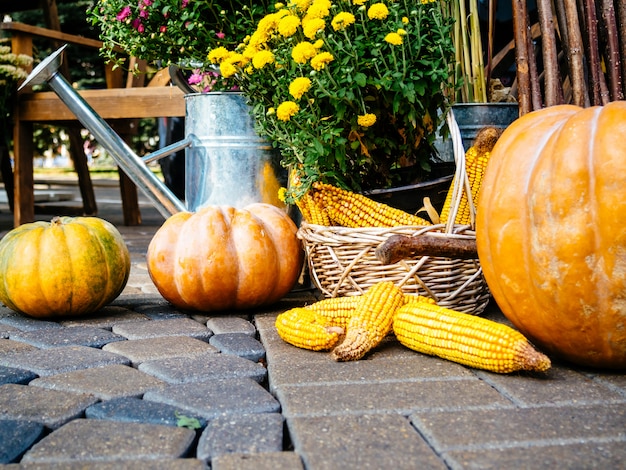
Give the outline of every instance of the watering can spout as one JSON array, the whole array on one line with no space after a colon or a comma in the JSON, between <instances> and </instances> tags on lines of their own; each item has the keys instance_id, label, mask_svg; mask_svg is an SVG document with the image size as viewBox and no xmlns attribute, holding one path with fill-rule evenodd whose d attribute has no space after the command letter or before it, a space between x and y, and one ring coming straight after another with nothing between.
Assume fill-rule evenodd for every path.
<instances>
[{"instance_id":1,"label":"watering can spout","mask_svg":"<svg viewBox=\"0 0 626 470\"><path fill-rule=\"evenodd\" d=\"M145 160L136 155L132 150L93 109L67 81L58 71L62 61L62 54L67 45L64 45L45 59L34 69L20 88L31 85L47 83L82 124L107 151L138 188L143 192L162 215L167 218L172 215L186 210L185 206L154 174L146 165ZM181 145L190 145L189 140Z\"/></svg>"}]
</instances>

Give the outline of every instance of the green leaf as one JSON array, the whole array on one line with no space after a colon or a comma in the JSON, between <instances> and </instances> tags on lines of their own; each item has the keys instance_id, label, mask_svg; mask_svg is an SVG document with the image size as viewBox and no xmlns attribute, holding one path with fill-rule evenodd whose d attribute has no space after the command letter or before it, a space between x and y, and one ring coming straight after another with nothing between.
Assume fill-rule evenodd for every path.
<instances>
[{"instance_id":1,"label":"green leaf","mask_svg":"<svg viewBox=\"0 0 626 470\"><path fill-rule=\"evenodd\" d=\"M201 429L201 424L197 418L190 417L183 415L176 411L175 415L177 419L177 423L176 423L178 427L183 427L191 429Z\"/></svg>"}]
</instances>

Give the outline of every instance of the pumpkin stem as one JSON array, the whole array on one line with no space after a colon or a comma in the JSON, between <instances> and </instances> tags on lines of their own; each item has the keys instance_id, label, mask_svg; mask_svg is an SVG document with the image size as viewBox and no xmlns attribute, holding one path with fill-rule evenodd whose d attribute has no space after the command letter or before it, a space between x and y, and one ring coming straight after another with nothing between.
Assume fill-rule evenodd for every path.
<instances>
[{"instance_id":1,"label":"pumpkin stem","mask_svg":"<svg viewBox=\"0 0 626 470\"><path fill-rule=\"evenodd\" d=\"M51 219L51 225L53 226L57 226L62 225L62 220L60 216L56 216Z\"/></svg>"}]
</instances>

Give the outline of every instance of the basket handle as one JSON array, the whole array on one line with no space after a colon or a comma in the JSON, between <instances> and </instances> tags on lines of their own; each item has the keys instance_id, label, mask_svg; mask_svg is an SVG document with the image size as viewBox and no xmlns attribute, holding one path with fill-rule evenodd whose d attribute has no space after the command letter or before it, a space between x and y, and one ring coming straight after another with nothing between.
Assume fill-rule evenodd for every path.
<instances>
[{"instance_id":1,"label":"basket handle","mask_svg":"<svg viewBox=\"0 0 626 470\"><path fill-rule=\"evenodd\" d=\"M476 208L472 197L471 188L466 169L465 158L465 151L460 130L452 109L450 109L446 115L446 119L449 129L452 142L456 168L452 183L452 202L450 208L450 213L445 226L445 233L453 233L454 225L463 193L467 194L467 198L470 209L470 223L472 230L475 225Z\"/></svg>"}]
</instances>

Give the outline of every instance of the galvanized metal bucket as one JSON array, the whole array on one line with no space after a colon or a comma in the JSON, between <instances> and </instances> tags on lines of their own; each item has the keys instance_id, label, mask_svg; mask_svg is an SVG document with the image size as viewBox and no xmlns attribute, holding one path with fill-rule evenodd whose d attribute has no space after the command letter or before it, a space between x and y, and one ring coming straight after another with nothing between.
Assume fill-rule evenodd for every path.
<instances>
[{"instance_id":1,"label":"galvanized metal bucket","mask_svg":"<svg viewBox=\"0 0 626 470\"><path fill-rule=\"evenodd\" d=\"M213 92L198 94L189 94L185 96L186 104L185 137L193 136L192 146L186 148L185 169L185 189L187 210L194 211L208 205L227 205L239 208L254 202L264 202L284 208L284 204L278 199L278 189L287 184L287 171L280 166L280 156L267 141L260 137L255 130L253 118L242 94L235 92Z\"/></svg>"}]
</instances>

